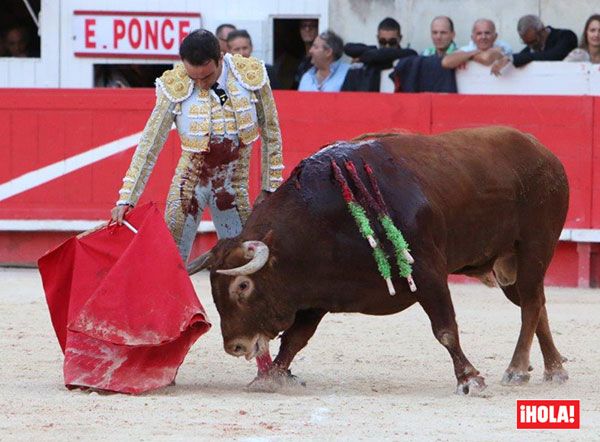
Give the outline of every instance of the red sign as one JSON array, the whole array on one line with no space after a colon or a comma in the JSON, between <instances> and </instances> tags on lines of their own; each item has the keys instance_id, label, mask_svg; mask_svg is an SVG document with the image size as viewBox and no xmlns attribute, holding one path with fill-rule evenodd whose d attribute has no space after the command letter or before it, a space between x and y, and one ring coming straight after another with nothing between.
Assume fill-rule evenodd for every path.
<instances>
[{"instance_id":1,"label":"red sign","mask_svg":"<svg viewBox=\"0 0 600 442\"><path fill-rule=\"evenodd\" d=\"M201 27L201 17L199 13L161 12L92 11L74 11L73 25L74 51L75 56L84 57L154 58L165 59L177 59L180 41L192 31Z\"/></svg>"},{"instance_id":2,"label":"red sign","mask_svg":"<svg viewBox=\"0 0 600 442\"><path fill-rule=\"evenodd\" d=\"M517 400L517 429L580 429L580 400Z\"/></svg>"}]
</instances>

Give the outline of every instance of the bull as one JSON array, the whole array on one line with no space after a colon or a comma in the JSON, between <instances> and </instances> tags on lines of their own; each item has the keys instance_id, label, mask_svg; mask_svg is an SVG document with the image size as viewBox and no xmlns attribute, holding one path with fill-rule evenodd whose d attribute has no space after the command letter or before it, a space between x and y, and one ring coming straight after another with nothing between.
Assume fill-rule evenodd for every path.
<instances>
[{"instance_id":1,"label":"bull","mask_svg":"<svg viewBox=\"0 0 600 442\"><path fill-rule=\"evenodd\" d=\"M569 379L562 358L553 341L545 305L544 279L567 214L569 191L564 168L558 159L532 136L504 126L459 130L432 136L409 134L373 134L350 141L333 143L301 162L277 191L255 208L238 238L220 240L210 253L191 265L191 271L209 268L213 299L220 316L225 352L250 359L266 352L270 341L280 335L280 348L268 376L292 376L289 367L297 353L305 346L326 313L357 312L372 315L386 315L399 312L418 302L430 319L434 337L447 349L453 362L458 394L476 394L485 388L485 380L463 353L447 280L449 274L473 275L489 285L499 285L507 299L521 308L521 327L514 353L502 379L503 384L521 385L530 379L530 349L535 333L543 355L545 380L561 383ZM347 208L332 169L332 162L370 165L392 220L405 237L413 256L412 276L418 290L412 292L407 281L395 272L392 281L397 295L391 297L373 259L369 243L362 237ZM394 252L378 224L373 226L388 256ZM359 177L366 182L365 169L357 167Z\"/></svg>"}]
</instances>

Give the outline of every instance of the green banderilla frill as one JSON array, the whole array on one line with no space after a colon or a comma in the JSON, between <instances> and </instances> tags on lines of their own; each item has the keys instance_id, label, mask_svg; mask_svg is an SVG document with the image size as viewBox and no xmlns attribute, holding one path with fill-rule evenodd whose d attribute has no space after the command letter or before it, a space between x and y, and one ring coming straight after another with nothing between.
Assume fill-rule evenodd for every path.
<instances>
[{"instance_id":1,"label":"green banderilla frill","mask_svg":"<svg viewBox=\"0 0 600 442\"><path fill-rule=\"evenodd\" d=\"M408 245L401 233L388 215L380 216L380 221L385 231L387 239L393 244L396 257L396 261L399 268L400 274L402 277L407 278L412 274L412 267L407 257L409 250Z\"/></svg>"},{"instance_id":2,"label":"green banderilla frill","mask_svg":"<svg viewBox=\"0 0 600 442\"><path fill-rule=\"evenodd\" d=\"M378 243L374 238L375 234L365 211L359 204L354 201L351 201L347 203L348 208L356 223L362 236L368 240L373 250L373 256L376 262L380 274L385 281L388 287L388 290L392 296L396 293L391 280L391 267L385 253Z\"/></svg>"}]
</instances>

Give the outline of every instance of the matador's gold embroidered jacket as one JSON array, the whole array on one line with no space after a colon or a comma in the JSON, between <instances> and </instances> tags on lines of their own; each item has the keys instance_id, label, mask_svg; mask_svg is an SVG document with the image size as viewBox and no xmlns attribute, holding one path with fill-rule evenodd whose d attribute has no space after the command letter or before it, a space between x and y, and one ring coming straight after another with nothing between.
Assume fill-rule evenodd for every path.
<instances>
[{"instance_id":1,"label":"matador's gold embroidered jacket","mask_svg":"<svg viewBox=\"0 0 600 442\"><path fill-rule=\"evenodd\" d=\"M223 60L228 98L222 107L215 91L198 89L187 75L181 62L156 80L156 104L146 125L123 182L117 203L135 205L140 197L174 121L180 137L182 150L194 152L206 152L210 149L209 140L211 134L226 137L237 136L247 149L258 138L260 126L262 142L262 190L273 191L281 184L283 167L281 136L277 112L264 63L252 57L247 58L237 55L226 54Z\"/></svg>"}]
</instances>

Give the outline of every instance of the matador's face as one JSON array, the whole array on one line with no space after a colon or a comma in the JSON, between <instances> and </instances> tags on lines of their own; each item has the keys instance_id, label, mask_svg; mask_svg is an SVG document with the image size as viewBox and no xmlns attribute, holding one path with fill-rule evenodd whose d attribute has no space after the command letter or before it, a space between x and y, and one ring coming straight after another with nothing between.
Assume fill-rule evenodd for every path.
<instances>
[{"instance_id":1,"label":"matador's face","mask_svg":"<svg viewBox=\"0 0 600 442\"><path fill-rule=\"evenodd\" d=\"M183 63L187 74L194 82L196 86L202 89L209 89L217 80L221 74L223 65L222 55L218 63L211 59L200 65L194 65L183 59Z\"/></svg>"}]
</instances>

